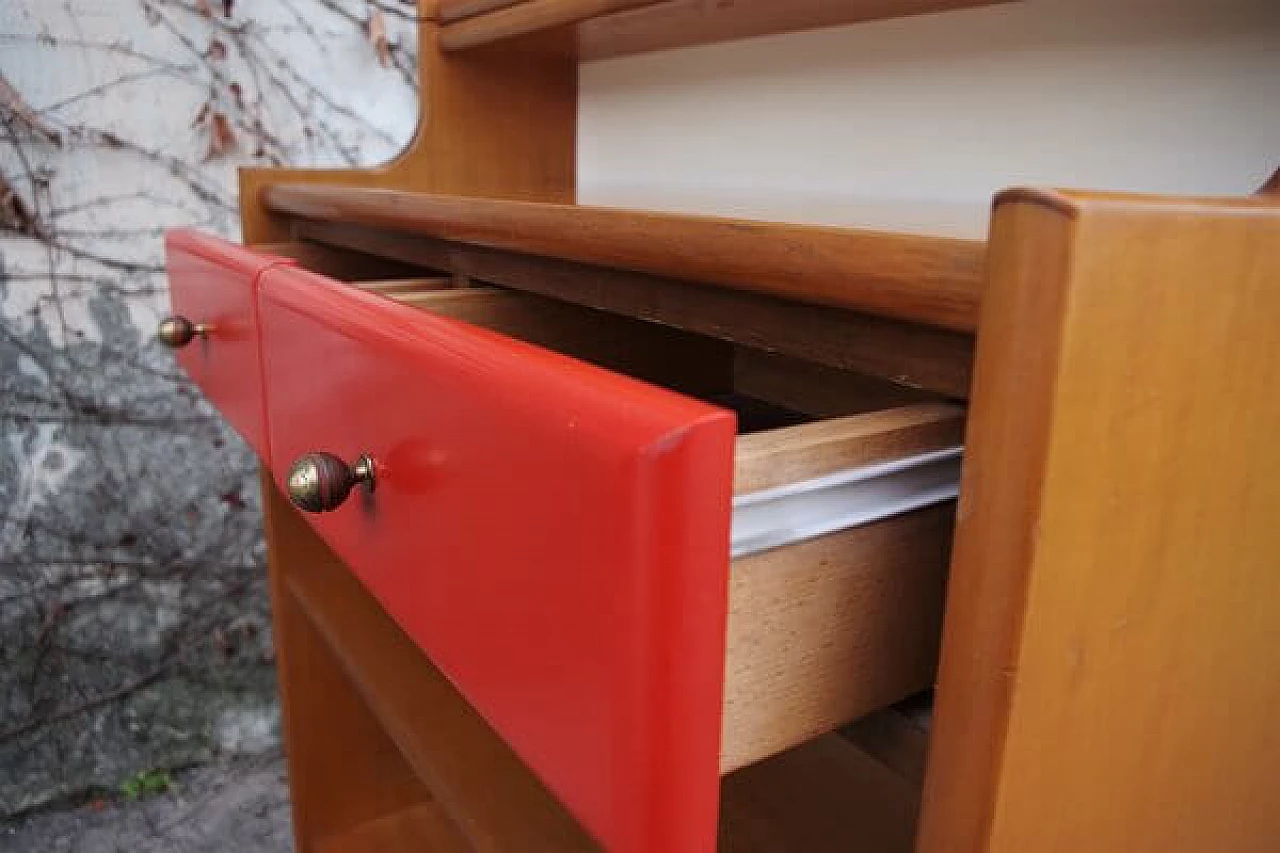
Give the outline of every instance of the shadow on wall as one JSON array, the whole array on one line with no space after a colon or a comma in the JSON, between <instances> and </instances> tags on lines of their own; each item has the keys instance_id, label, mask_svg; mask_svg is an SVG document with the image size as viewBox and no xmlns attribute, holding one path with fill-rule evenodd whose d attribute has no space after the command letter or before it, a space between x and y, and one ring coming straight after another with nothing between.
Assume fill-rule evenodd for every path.
<instances>
[{"instance_id":1,"label":"shadow on wall","mask_svg":"<svg viewBox=\"0 0 1280 853\"><path fill-rule=\"evenodd\" d=\"M0 819L57 799L117 786L141 771L196 763L215 755L271 750L279 737L255 461L150 336L167 303L161 234L166 227L192 224L230 237L236 235L235 166L245 164L367 164L387 160L409 139L417 116L415 6L408 0L283 0L270 4L211 0L11 0L0 4L0 535Z\"/></svg>"}]
</instances>

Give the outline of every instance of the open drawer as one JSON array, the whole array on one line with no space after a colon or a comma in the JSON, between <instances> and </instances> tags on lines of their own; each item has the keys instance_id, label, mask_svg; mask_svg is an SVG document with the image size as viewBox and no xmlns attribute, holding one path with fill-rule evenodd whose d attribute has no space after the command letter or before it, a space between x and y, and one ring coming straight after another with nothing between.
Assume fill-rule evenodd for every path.
<instances>
[{"instance_id":1,"label":"open drawer","mask_svg":"<svg viewBox=\"0 0 1280 853\"><path fill-rule=\"evenodd\" d=\"M724 403L734 389L733 348L699 336L520 293L487 288L447 289L438 281L354 287L295 266L273 265L259 276L257 297L270 468L316 529L400 626L604 847L616 851L713 851L720 778L931 685L936 661L962 416L951 406L923 405L818 421L771 412L745 411L741 426ZM857 502L857 484L868 472L891 476L898 460L923 457L937 463L906 489L888 518L828 532L832 501Z\"/></svg>"}]
</instances>

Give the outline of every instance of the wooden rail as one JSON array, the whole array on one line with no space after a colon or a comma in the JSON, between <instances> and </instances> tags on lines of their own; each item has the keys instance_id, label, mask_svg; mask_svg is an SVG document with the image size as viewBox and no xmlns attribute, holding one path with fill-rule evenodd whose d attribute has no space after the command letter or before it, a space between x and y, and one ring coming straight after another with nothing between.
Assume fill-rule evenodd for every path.
<instances>
[{"instance_id":1,"label":"wooden rail","mask_svg":"<svg viewBox=\"0 0 1280 853\"><path fill-rule=\"evenodd\" d=\"M441 34L440 45L443 50L461 50L607 15L653 4L658 0L528 0L512 4L506 4L487 13L465 18L445 26Z\"/></svg>"},{"instance_id":2,"label":"wooden rail","mask_svg":"<svg viewBox=\"0 0 1280 853\"><path fill-rule=\"evenodd\" d=\"M993 4L1009 0L785 0L736 0L730 3L701 0L441 0L435 17L443 24L439 43L443 50L462 50L552 28L577 25L578 56L582 59L596 59L699 44Z\"/></svg>"},{"instance_id":3,"label":"wooden rail","mask_svg":"<svg viewBox=\"0 0 1280 853\"><path fill-rule=\"evenodd\" d=\"M435 18L438 22L452 22L520 4L526 0L439 0L436 5Z\"/></svg>"},{"instance_id":4,"label":"wooden rail","mask_svg":"<svg viewBox=\"0 0 1280 853\"><path fill-rule=\"evenodd\" d=\"M280 184L263 187L261 202L273 212L315 221L364 225L527 254L640 272L766 294L800 302L832 306L959 331L975 330L985 251L983 242L852 229L792 225L603 208L302 184Z\"/></svg>"}]
</instances>

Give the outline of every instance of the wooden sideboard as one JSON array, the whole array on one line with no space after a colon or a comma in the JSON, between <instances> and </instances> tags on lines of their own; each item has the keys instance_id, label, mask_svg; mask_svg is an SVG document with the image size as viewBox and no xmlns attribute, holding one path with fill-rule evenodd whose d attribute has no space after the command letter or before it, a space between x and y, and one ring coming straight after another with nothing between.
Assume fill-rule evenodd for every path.
<instances>
[{"instance_id":1,"label":"wooden sideboard","mask_svg":"<svg viewBox=\"0 0 1280 853\"><path fill-rule=\"evenodd\" d=\"M1280 498L1280 210L1274 197L1182 198L1014 188L995 197L987 241L608 209L574 204L577 63L585 59L973 5L962 0L702 3L691 0L445 0L422 4L420 75L427 107L411 146L387 167L359 170L246 169L240 174L245 246L179 230L167 239L175 316L161 331L187 370L262 458L274 610L297 845L302 851L784 851L1273 850L1280 840L1271 782L1280 747L1269 713L1280 698L1280 526L1272 520ZM927 724L899 703L930 704Z\"/></svg>"}]
</instances>

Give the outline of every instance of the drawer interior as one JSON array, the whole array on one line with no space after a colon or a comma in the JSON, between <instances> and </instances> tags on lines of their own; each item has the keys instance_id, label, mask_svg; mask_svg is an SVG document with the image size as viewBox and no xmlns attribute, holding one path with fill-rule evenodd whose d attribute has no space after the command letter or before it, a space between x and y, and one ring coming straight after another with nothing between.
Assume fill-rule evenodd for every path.
<instances>
[{"instance_id":1,"label":"drawer interior","mask_svg":"<svg viewBox=\"0 0 1280 853\"><path fill-rule=\"evenodd\" d=\"M954 510L950 503L940 504L736 558L730 572L720 771L730 780L738 771L808 744L932 685L938 652ZM932 395L861 375L667 326L571 304L317 244L291 243L257 248L299 260L300 265L409 306L475 325L735 410L739 417L734 494L748 495L896 459L957 447L963 438L964 410ZM814 745L806 755L827 749Z\"/></svg>"},{"instance_id":2,"label":"drawer interior","mask_svg":"<svg viewBox=\"0 0 1280 853\"><path fill-rule=\"evenodd\" d=\"M742 434L815 420L912 405L948 401L944 395L897 384L886 379L682 329L570 303L376 255L307 240L257 245L255 250L296 260L304 268L422 309L450 316L735 410Z\"/></svg>"}]
</instances>

